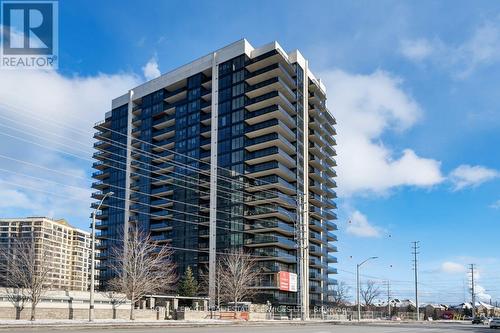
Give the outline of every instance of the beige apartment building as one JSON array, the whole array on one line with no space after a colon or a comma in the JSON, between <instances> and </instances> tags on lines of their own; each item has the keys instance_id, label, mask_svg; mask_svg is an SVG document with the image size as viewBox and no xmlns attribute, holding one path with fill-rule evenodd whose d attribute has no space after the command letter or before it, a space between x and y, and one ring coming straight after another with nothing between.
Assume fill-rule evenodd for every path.
<instances>
[{"instance_id":1,"label":"beige apartment building","mask_svg":"<svg viewBox=\"0 0 500 333\"><path fill-rule=\"evenodd\" d=\"M26 218L6 218L0 219L0 247L7 247L12 246L12 239L33 235L36 243L36 248L42 247L49 250L50 256L50 263L51 267L50 280L48 287L55 290L67 290L88 291L90 276L91 233L78 229L68 224L64 219L56 220L44 217L28 217Z\"/></svg>"}]
</instances>

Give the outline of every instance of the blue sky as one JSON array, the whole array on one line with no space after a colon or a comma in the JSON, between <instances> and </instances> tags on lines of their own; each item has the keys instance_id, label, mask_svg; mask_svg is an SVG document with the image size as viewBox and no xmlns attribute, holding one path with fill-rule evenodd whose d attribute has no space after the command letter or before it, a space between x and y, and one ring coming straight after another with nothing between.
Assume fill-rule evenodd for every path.
<instances>
[{"instance_id":1,"label":"blue sky","mask_svg":"<svg viewBox=\"0 0 500 333\"><path fill-rule=\"evenodd\" d=\"M110 106L110 100L159 71L163 73L241 38L247 38L255 47L277 40L286 50L301 49L315 74L324 80L329 93L329 107L338 118L339 208L339 279L353 285L355 264L369 256L381 257L363 268L367 278L393 280L394 297L411 297L412 279L410 241L420 240L422 299L429 302L463 302L467 263L477 263L482 297L500 301L500 260L497 247L500 230L500 110L498 92L500 68L500 3L493 1L425 1L417 3L406 1L316 1L308 3L289 1L257 1L237 3L233 1L173 1L166 3L150 1L60 1L59 73L0 71L0 121L0 154L11 158L0 157L1 216L44 215L67 218L74 224L86 229L89 223L88 194L92 124L101 119ZM55 185L22 175L44 178L67 185L62 190ZM18 140L19 130L37 135ZM56 119L62 126L47 122L47 118ZM56 190L59 196L46 198ZM36 167L18 161L36 163Z\"/></svg>"}]
</instances>

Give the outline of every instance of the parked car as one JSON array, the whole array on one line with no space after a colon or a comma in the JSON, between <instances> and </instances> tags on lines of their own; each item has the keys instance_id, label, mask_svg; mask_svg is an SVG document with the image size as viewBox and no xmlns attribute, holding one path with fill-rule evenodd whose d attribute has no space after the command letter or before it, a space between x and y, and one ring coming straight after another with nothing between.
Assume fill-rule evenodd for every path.
<instances>
[{"instance_id":1,"label":"parked car","mask_svg":"<svg viewBox=\"0 0 500 333\"><path fill-rule=\"evenodd\" d=\"M472 319L472 324L483 324L488 323L488 322L487 318L483 317L477 317L477 316Z\"/></svg>"},{"instance_id":2,"label":"parked car","mask_svg":"<svg viewBox=\"0 0 500 333\"><path fill-rule=\"evenodd\" d=\"M500 328L500 317L495 317L491 319L489 323L489 327L492 328Z\"/></svg>"}]
</instances>

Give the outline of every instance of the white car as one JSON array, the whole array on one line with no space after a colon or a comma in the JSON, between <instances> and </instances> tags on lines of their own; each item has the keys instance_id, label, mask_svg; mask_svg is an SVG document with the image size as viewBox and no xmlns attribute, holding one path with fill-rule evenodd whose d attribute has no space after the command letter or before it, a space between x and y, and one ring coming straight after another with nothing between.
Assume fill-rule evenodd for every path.
<instances>
[{"instance_id":1,"label":"white car","mask_svg":"<svg viewBox=\"0 0 500 333\"><path fill-rule=\"evenodd\" d=\"M492 328L500 328L500 317L496 317L492 318L489 322L489 327Z\"/></svg>"}]
</instances>

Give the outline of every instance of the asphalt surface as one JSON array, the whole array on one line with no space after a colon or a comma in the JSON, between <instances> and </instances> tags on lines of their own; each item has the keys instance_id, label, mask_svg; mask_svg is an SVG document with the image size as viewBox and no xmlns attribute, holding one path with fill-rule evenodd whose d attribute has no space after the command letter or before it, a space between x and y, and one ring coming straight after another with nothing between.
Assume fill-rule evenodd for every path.
<instances>
[{"instance_id":1,"label":"asphalt surface","mask_svg":"<svg viewBox=\"0 0 500 333\"><path fill-rule=\"evenodd\" d=\"M441 332L445 333L464 332L491 332L487 325L474 326L468 323L460 324L423 323L417 324L391 323L385 324L344 325L322 324L296 325L283 325L275 324L271 325L247 326L243 325L219 327L147 327L121 328L105 328L101 327L89 328L67 328L62 327L57 329L53 328L10 328L4 331L0 326L0 332L26 333L48 333L73 331L84 333L100 333L104 332L117 333L222 333L306 333L350 333L359 332L388 333Z\"/></svg>"}]
</instances>

